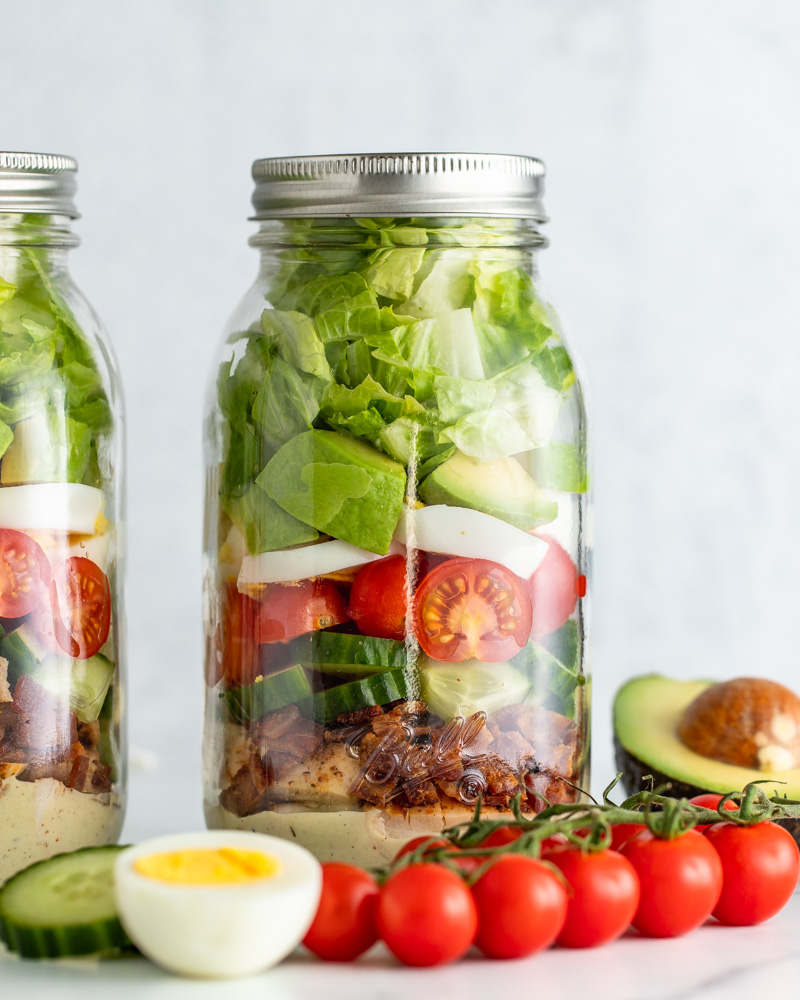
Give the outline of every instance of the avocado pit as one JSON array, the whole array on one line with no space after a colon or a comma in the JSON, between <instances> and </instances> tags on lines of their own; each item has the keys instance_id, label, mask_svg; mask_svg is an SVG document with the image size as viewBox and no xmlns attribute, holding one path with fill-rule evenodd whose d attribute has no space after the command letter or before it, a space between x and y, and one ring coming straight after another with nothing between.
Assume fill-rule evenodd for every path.
<instances>
[{"instance_id":1,"label":"avocado pit","mask_svg":"<svg viewBox=\"0 0 800 1000\"><path fill-rule=\"evenodd\" d=\"M784 771L800 766L800 697L779 683L759 678L746 677L713 684L700 693L685 709L678 722L678 736L684 745L699 755L725 763L765 771Z\"/></svg>"}]
</instances>

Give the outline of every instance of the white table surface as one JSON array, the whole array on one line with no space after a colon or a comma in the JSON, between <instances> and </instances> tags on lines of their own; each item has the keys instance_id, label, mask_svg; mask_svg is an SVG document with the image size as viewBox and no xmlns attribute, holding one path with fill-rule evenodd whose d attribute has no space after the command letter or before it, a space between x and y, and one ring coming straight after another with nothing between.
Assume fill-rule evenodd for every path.
<instances>
[{"instance_id":1,"label":"white table surface","mask_svg":"<svg viewBox=\"0 0 800 1000\"><path fill-rule=\"evenodd\" d=\"M754 928L727 928L712 922L684 938L673 940L647 940L632 933L600 949L577 951L553 949L525 960L510 962L488 962L475 953L456 965L427 971L399 967L379 945L357 963L343 966L318 962L300 951L278 967L258 977L238 981L204 982L176 978L138 957L104 962L86 961L50 962L22 961L0 953L0 996L23 1000L89 998L161 1000L268 997L272 1000L350 1000L367 996L376 1000L408 1000L409 995L440 1000L484 1000L502 990L504 996L635 1000L734 1000L780 994L792 1000L800 991L800 894L795 895L786 910L765 924ZM131 804L123 838L129 842L166 832L202 828L199 784L188 781L176 787L172 768L170 781L160 767L131 769Z\"/></svg>"}]
</instances>

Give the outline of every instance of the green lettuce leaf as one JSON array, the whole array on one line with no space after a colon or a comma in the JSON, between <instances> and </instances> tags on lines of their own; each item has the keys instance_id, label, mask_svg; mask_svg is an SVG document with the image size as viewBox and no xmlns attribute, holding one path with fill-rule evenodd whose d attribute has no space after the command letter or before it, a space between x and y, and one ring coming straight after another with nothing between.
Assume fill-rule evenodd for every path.
<instances>
[{"instance_id":1,"label":"green lettuce leaf","mask_svg":"<svg viewBox=\"0 0 800 1000\"><path fill-rule=\"evenodd\" d=\"M310 429L319 412L324 391L329 384L326 380L299 370L286 362L281 356L271 359L269 367L259 387L252 405L252 419L274 451L296 434Z\"/></svg>"},{"instance_id":2,"label":"green lettuce leaf","mask_svg":"<svg viewBox=\"0 0 800 1000\"><path fill-rule=\"evenodd\" d=\"M366 272L365 277L368 284L377 295L392 300L407 300L412 294L416 275L425 259L425 250L421 248L399 248L377 252Z\"/></svg>"},{"instance_id":3,"label":"green lettuce leaf","mask_svg":"<svg viewBox=\"0 0 800 1000\"><path fill-rule=\"evenodd\" d=\"M281 311L272 309L263 311L261 318L261 328L266 337L273 340L276 344L278 353L285 361L304 372L328 380L332 379L332 373L325 354L324 346L318 334L313 320L299 312L289 311Z\"/></svg>"}]
</instances>

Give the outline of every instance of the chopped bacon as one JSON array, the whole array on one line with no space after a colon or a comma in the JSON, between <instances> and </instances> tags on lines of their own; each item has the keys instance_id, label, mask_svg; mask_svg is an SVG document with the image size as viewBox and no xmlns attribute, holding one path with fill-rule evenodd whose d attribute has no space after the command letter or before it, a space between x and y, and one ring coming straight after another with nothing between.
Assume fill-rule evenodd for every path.
<instances>
[{"instance_id":1,"label":"chopped bacon","mask_svg":"<svg viewBox=\"0 0 800 1000\"><path fill-rule=\"evenodd\" d=\"M75 715L58 698L26 675L22 675L15 685L13 701L17 714L11 741L16 748L27 751L28 760L39 762L59 761L68 756L71 745L77 740L77 721Z\"/></svg>"},{"instance_id":2,"label":"chopped bacon","mask_svg":"<svg viewBox=\"0 0 800 1000\"><path fill-rule=\"evenodd\" d=\"M222 807L242 818L267 809L270 777L267 767L259 754L253 753L235 775L230 785L221 792L219 800Z\"/></svg>"}]
</instances>

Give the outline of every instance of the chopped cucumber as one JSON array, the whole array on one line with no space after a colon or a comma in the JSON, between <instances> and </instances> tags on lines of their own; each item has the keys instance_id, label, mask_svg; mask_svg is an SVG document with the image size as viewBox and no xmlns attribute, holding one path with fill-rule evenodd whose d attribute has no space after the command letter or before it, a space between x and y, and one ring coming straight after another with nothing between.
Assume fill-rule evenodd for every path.
<instances>
[{"instance_id":1,"label":"chopped cucumber","mask_svg":"<svg viewBox=\"0 0 800 1000\"><path fill-rule=\"evenodd\" d=\"M32 671L31 676L37 683L69 704L79 721L89 723L98 718L113 677L115 666L109 659L100 653L82 660L73 660L55 655L49 655Z\"/></svg>"},{"instance_id":2,"label":"chopped cucumber","mask_svg":"<svg viewBox=\"0 0 800 1000\"><path fill-rule=\"evenodd\" d=\"M467 717L481 710L488 715L506 706L522 702L530 690L531 680L509 663L488 663L476 660L468 660L456 663L440 662L426 657L421 663L420 681L422 698L427 704L431 711L446 721L460 715Z\"/></svg>"},{"instance_id":3,"label":"chopped cucumber","mask_svg":"<svg viewBox=\"0 0 800 1000\"><path fill-rule=\"evenodd\" d=\"M358 680L342 684L317 693L300 707L302 711L323 724L334 723L340 716L374 705L384 705L409 697L409 687L407 671L403 669L393 669L370 675Z\"/></svg>"},{"instance_id":4,"label":"chopped cucumber","mask_svg":"<svg viewBox=\"0 0 800 1000\"><path fill-rule=\"evenodd\" d=\"M22 625L14 631L7 634L0 641L0 655L9 661L9 682L13 684L20 676L33 673L47 654L47 650L42 645L29 625Z\"/></svg>"},{"instance_id":5,"label":"chopped cucumber","mask_svg":"<svg viewBox=\"0 0 800 1000\"><path fill-rule=\"evenodd\" d=\"M29 958L49 958L117 952L134 948L117 917L114 895L113 866L121 846L87 848L35 863L11 878L0 890L0 938L9 950Z\"/></svg>"},{"instance_id":6,"label":"chopped cucumber","mask_svg":"<svg viewBox=\"0 0 800 1000\"><path fill-rule=\"evenodd\" d=\"M367 636L318 631L298 637L291 644L291 655L294 662L323 673L367 675L389 669L400 668L406 666L406 650L404 642Z\"/></svg>"},{"instance_id":7,"label":"chopped cucumber","mask_svg":"<svg viewBox=\"0 0 800 1000\"><path fill-rule=\"evenodd\" d=\"M259 679L254 684L226 691L222 695L234 720L240 723L261 718L270 712L276 711L288 705L308 698L312 692L311 686L303 668L297 664Z\"/></svg>"}]
</instances>

